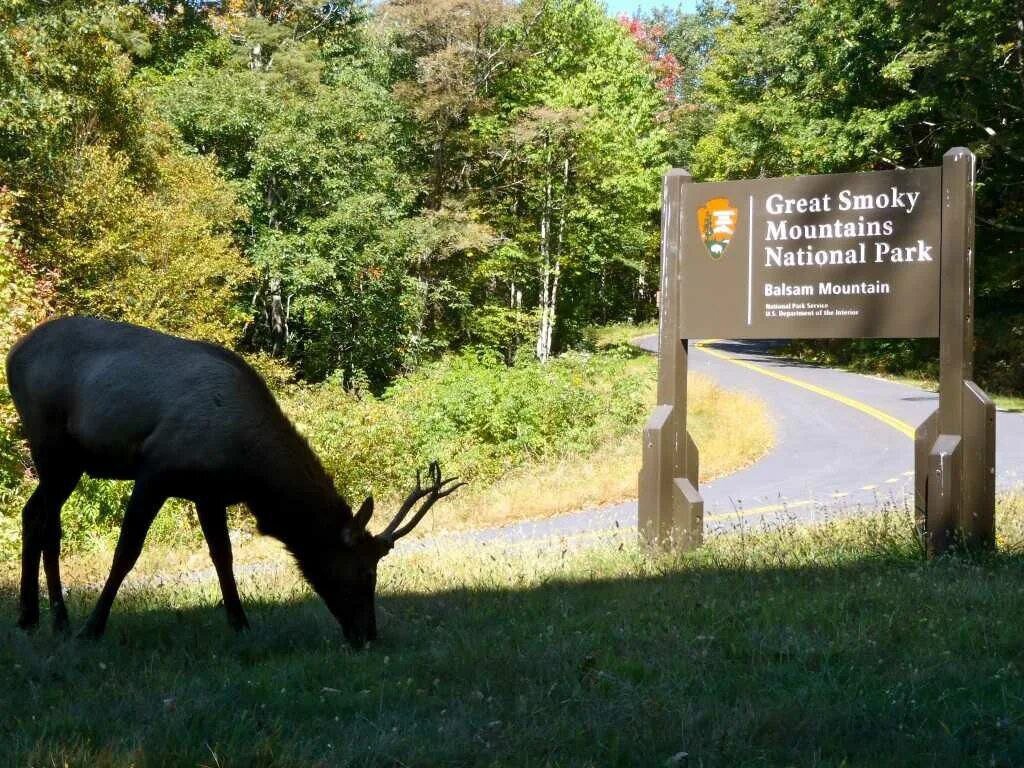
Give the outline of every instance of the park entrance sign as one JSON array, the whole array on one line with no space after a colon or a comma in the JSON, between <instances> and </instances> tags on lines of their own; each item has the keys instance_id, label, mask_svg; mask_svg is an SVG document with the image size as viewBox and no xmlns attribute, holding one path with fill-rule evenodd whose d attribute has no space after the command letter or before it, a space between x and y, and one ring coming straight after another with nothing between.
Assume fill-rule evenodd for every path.
<instances>
[{"instance_id":1,"label":"park entrance sign","mask_svg":"<svg viewBox=\"0 0 1024 768\"><path fill-rule=\"evenodd\" d=\"M640 476L639 526L643 540L687 548L701 543L703 532L703 503L697 489L698 453L686 430L686 379L688 339L725 337L743 339L940 337L940 406L917 430L915 449L917 527L931 553L944 551L956 540L990 546L994 538L994 405L973 382L974 156L965 148L948 151L940 168L694 184L686 171L670 170L663 183L658 404L645 428L643 467Z\"/></svg>"},{"instance_id":2,"label":"park entrance sign","mask_svg":"<svg viewBox=\"0 0 1024 768\"><path fill-rule=\"evenodd\" d=\"M688 209L682 216L680 331L685 338L802 338L935 337L939 329L940 168L921 170L755 180L690 185L686 191Z\"/></svg>"}]
</instances>

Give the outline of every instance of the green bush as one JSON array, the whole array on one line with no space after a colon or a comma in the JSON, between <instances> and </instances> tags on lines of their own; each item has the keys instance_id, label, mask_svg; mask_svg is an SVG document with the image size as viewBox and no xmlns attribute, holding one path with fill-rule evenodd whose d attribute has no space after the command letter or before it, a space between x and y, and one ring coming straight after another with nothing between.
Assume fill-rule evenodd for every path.
<instances>
[{"instance_id":1,"label":"green bush","mask_svg":"<svg viewBox=\"0 0 1024 768\"><path fill-rule=\"evenodd\" d=\"M284 406L321 457L341 491L354 499L372 490L386 498L408 487L416 469L437 458L447 473L481 483L492 482L506 472L529 461L588 452L603 441L638 427L646 410L645 397L652 367L631 365L629 353L612 351L595 354L570 353L543 365L524 357L507 367L494 352L467 352L446 358L394 383L381 397L351 395L334 382L293 389Z\"/></svg>"},{"instance_id":2,"label":"green bush","mask_svg":"<svg viewBox=\"0 0 1024 768\"><path fill-rule=\"evenodd\" d=\"M447 475L457 475L474 483L489 483L523 463L590 451L606 440L636 429L643 419L654 367L651 360L638 365L629 351L622 349L597 353L570 353L543 365L526 355L507 367L495 352L469 352L444 358L395 383L381 397L347 390L335 379L316 385L290 385L282 396L282 406L319 455L340 491L353 501L372 491L384 502L406 493L417 470L436 457ZM118 530L131 484L85 479L65 506L62 517L67 545L78 549L97 536L106 536ZM160 514L150 538L175 542L196 536L194 517L186 503L174 501ZM0 496L0 550L13 551L19 540L20 507L31 485L25 484Z\"/></svg>"}]
</instances>

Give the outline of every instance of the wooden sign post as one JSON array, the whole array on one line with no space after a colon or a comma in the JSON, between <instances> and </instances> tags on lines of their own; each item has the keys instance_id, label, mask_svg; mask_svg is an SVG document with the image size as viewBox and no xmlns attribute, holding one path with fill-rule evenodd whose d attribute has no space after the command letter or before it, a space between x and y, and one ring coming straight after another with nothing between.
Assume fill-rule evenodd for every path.
<instances>
[{"instance_id":1,"label":"wooden sign post","mask_svg":"<svg viewBox=\"0 0 1024 768\"><path fill-rule=\"evenodd\" d=\"M942 207L940 318L940 406L917 428L915 440L915 508L917 529L930 555L942 553L955 545L993 547L995 541L994 518L995 496L995 405L973 381L974 315L974 187L975 157L968 149L956 148L944 154L942 169Z\"/></svg>"},{"instance_id":2,"label":"wooden sign post","mask_svg":"<svg viewBox=\"0 0 1024 768\"><path fill-rule=\"evenodd\" d=\"M684 188L693 182L687 171L673 169L664 176L662 194L662 229L657 404L643 431L643 460L639 483L638 525L642 539L650 544L691 549L703 543L703 502L698 492L699 452L686 428L688 342L679 334L680 283L683 277L679 268Z\"/></svg>"},{"instance_id":3,"label":"wooden sign post","mask_svg":"<svg viewBox=\"0 0 1024 768\"><path fill-rule=\"evenodd\" d=\"M703 503L698 490L698 451L686 429L686 385L688 338L940 338L940 406L918 430L915 445L916 524L930 554L942 552L958 541L990 547L994 541L995 406L972 381L973 367L974 155L960 147L947 153L941 168L694 184L686 171L670 170L663 182L658 403L643 432L643 464L639 480L639 531L644 542L689 549L702 543Z\"/></svg>"}]
</instances>

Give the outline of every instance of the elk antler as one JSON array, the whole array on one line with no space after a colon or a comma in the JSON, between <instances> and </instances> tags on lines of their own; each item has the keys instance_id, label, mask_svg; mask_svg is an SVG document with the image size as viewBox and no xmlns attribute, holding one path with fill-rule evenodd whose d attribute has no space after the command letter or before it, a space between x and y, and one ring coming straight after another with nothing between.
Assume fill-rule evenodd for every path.
<instances>
[{"instance_id":1,"label":"elk antler","mask_svg":"<svg viewBox=\"0 0 1024 768\"><path fill-rule=\"evenodd\" d=\"M432 461L428 470L430 484L424 488L420 471L416 475L416 486L403 503L394 518L378 536L392 543L410 532L422 519L436 501L449 495L467 483L457 482L457 478L442 479L441 471L437 461ZM415 505L422 499L426 499L407 524L399 528L405 518Z\"/></svg>"}]
</instances>

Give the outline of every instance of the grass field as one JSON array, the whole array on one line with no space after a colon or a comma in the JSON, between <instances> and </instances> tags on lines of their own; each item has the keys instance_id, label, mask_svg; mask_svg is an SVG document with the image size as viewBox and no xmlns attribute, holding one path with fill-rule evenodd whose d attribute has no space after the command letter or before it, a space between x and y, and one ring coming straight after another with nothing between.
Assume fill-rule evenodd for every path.
<instances>
[{"instance_id":1,"label":"grass field","mask_svg":"<svg viewBox=\"0 0 1024 768\"><path fill-rule=\"evenodd\" d=\"M1024 396L1012 395L1006 395L998 393L987 393L998 409L1008 412L1024 412ZM939 384L937 380L916 377L898 376L875 374L887 379L931 392L938 392Z\"/></svg>"},{"instance_id":2,"label":"grass field","mask_svg":"<svg viewBox=\"0 0 1024 768\"><path fill-rule=\"evenodd\" d=\"M635 498L641 460L639 424L635 434L613 438L588 454L566 456L549 463L533 462L487 486L466 488L433 514L420 533L498 525L525 519L540 518ZM689 429L700 451L701 483L738 471L765 455L774 443L774 430L765 404L760 399L724 389L705 376L690 374L688 387ZM624 346L637 337L657 333L657 325L620 324L594 328L591 343L598 350ZM637 350L627 369L644 381L648 413L656 401L657 357Z\"/></svg>"},{"instance_id":3,"label":"grass field","mask_svg":"<svg viewBox=\"0 0 1024 768\"><path fill-rule=\"evenodd\" d=\"M420 533L483 527L542 517L614 503L636 497L638 474L641 462L641 437L639 427L635 434L612 439L586 455L570 455L548 463L533 462L486 486L465 488L443 505L439 505L423 525ZM691 374L689 380L689 429L700 451L701 483L734 472L753 463L771 449L774 439L773 428L765 404L759 399L724 389L706 377ZM644 355L631 363L649 373L646 397L652 409L655 401L656 360Z\"/></svg>"},{"instance_id":4,"label":"grass field","mask_svg":"<svg viewBox=\"0 0 1024 768\"><path fill-rule=\"evenodd\" d=\"M1024 503L1001 502L999 555L924 562L903 512L813 528L717 537L699 552L679 557L644 555L626 534L583 548L556 542L511 550L488 546L397 553L381 568L381 643L360 654L345 649L334 621L287 565L252 567L241 583L254 629L240 638L228 633L213 584L153 574L182 561L181 553L147 552L139 575L118 600L107 638L96 646L60 641L44 629L29 637L14 630L14 573L3 573L0 614L0 735L5 765L58 766L776 766L1012 766L1024 764L1024 557ZM107 565L81 556L67 564L73 618L79 621L93 595L80 587Z\"/></svg>"}]
</instances>

